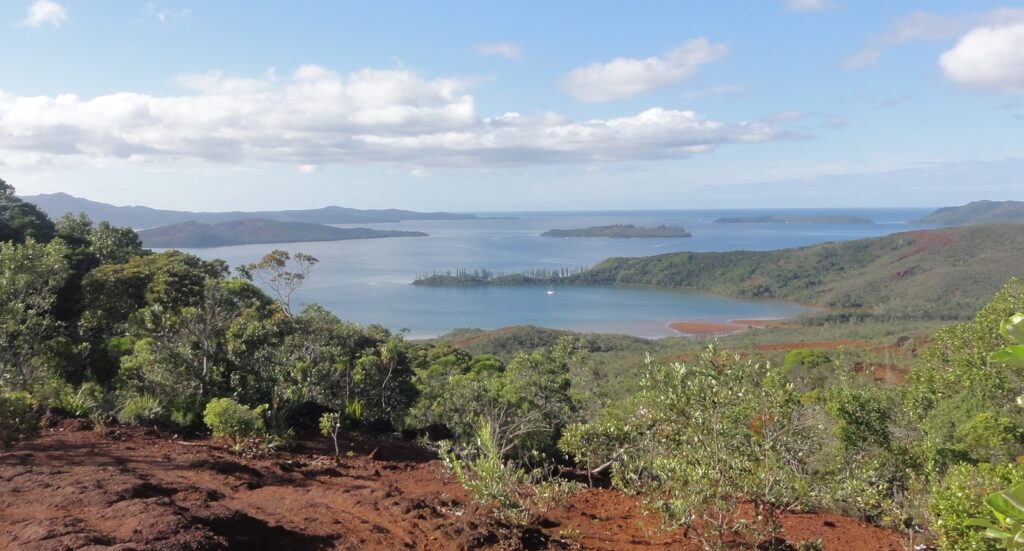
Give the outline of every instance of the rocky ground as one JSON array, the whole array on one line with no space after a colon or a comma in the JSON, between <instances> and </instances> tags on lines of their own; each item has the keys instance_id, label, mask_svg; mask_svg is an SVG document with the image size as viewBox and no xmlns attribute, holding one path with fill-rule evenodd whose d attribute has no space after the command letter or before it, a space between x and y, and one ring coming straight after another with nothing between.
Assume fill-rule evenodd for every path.
<instances>
[{"instance_id":1,"label":"rocky ground","mask_svg":"<svg viewBox=\"0 0 1024 551\"><path fill-rule=\"evenodd\" d=\"M635 500L611 490L587 489L575 495L567 504L547 514L537 528L519 532L494 524L457 484L446 480L433 454L412 442L346 437L339 462L326 440L305 440L297 451L255 459L235 455L209 439L185 440L154 430L116 428L103 436L77 420L65 420L34 439L0 452L0 549L63 550L67 549L172 550L244 549L406 549L429 550L468 549L700 549L679 532L659 532L656 519L642 514ZM902 549L898 535L847 518L831 515L791 515L784 517L785 537L792 542L821 538L826 549L858 551Z\"/></svg>"}]
</instances>

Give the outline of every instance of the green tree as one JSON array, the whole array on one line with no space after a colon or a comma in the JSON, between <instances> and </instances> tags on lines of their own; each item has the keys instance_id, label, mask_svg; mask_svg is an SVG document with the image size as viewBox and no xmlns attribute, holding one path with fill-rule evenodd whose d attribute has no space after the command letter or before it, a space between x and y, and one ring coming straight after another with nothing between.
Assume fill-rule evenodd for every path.
<instances>
[{"instance_id":1,"label":"green tree","mask_svg":"<svg viewBox=\"0 0 1024 551\"><path fill-rule=\"evenodd\" d=\"M14 187L0 179L0 242L11 241L18 243L24 242L28 239L44 243L49 241L55 236L55 227L52 221L35 205L25 202L16 196Z\"/></svg>"},{"instance_id":2,"label":"green tree","mask_svg":"<svg viewBox=\"0 0 1024 551\"><path fill-rule=\"evenodd\" d=\"M106 221L102 221L88 233L88 237L92 250L103 264L123 264L134 258L148 254L148 250L144 249L142 243L137 234L133 229L126 227L115 227Z\"/></svg>"},{"instance_id":3,"label":"green tree","mask_svg":"<svg viewBox=\"0 0 1024 551\"><path fill-rule=\"evenodd\" d=\"M286 315L292 317L291 303L293 295L304 283L319 260L311 255L299 252L292 254L282 250L274 250L264 256L260 261L248 264L240 268L241 275L248 279L255 279L271 290Z\"/></svg>"},{"instance_id":4,"label":"green tree","mask_svg":"<svg viewBox=\"0 0 1024 551\"><path fill-rule=\"evenodd\" d=\"M45 245L38 243L30 237L22 245L0 241L0 388L25 389L40 375L35 358L42 350L47 339L53 336L59 324L52 314L58 294L69 274L65 258L67 249L62 241L57 240Z\"/></svg>"}]
</instances>

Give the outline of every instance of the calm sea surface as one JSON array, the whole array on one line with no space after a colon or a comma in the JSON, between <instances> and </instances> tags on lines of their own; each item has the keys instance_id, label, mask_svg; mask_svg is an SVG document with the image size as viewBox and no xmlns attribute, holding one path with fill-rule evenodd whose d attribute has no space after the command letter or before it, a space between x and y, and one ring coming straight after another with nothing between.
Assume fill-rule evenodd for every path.
<instances>
[{"instance_id":1,"label":"calm sea surface","mask_svg":"<svg viewBox=\"0 0 1024 551\"><path fill-rule=\"evenodd\" d=\"M222 258L234 266L254 261L273 248L310 253L321 260L306 286L296 295L299 303L320 303L344 319L362 324L380 323L394 330L408 329L410 338L438 336L455 328L476 327L487 329L523 324L584 331L627 333L651 338L676 334L666 324L675 320L726 321L733 319L767 319L787 317L807 310L802 306L783 302L736 300L698 292L612 287L556 287L550 296L543 287L434 288L410 285L417 275L462 268L511 273L529 269L591 266L611 256L644 256L683 251L769 250L868 237L929 227L906 223L927 213L932 209L815 209L758 211L740 210L498 213L515 219L424 221L362 225L366 227L425 231L430 237L243 246L189 250L203 258ZM692 232L693 238L659 239L540 238L539 233L552 228L572 228L619 223L650 225L667 224L681 226ZM875 224L845 225L805 224L712 224L718 217L764 215L782 216L849 215L870 218Z\"/></svg>"}]
</instances>

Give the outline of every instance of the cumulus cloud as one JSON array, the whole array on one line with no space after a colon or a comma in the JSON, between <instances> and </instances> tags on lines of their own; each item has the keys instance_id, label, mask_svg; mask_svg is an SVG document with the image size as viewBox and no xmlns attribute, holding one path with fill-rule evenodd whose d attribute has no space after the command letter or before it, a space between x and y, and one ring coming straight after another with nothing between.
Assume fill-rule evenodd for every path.
<instances>
[{"instance_id":1,"label":"cumulus cloud","mask_svg":"<svg viewBox=\"0 0 1024 551\"><path fill-rule=\"evenodd\" d=\"M475 45L474 49L480 56L493 56L502 57L508 59L520 59L522 56L522 50L521 46L515 44L504 42L496 42L492 43L484 43Z\"/></svg>"},{"instance_id":2,"label":"cumulus cloud","mask_svg":"<svg viewBox=\"0 0 1024 551\"><path fill-rule=\"evenodd\" d=\"M25 17L21 23L25 26L36 28L46 25L51 25L57 28L68 19L67 11L63 6L51 0L37 0L29 6Z\"/></svg>"},{"instance_id":3,"label":"cumulus cloud","mask_svg":"<svg viewBox=\"0 0 1024 551\"><path fill-rule=\"evenodd\" d=\"M964 35L953 48L941 55L939 64L946 76L959 84L969 87L980 88L1009 93L1024 93L1024 22L1000 26L986 26L973 29Z\"/></svg>"},{"instance_id":4,"label":"cumulus cloud","mask_svg":"<svg viewBox=\"0 0 1024 551\"><path fill-rule=\"evenodd\" d=\"M886 50L906 43L918 41L935 41L953 38L976 26L999 26L1016 22L1024 22L1024 9L1001 8L990 12L967 16L944 16L922 11L918 11L896 20L886 32L869 38L866 46L855 54L843 60L843 66L849 69L856 69L877 63L882 54Z\"/></svg>"},{"instance_id":5,"label":"cumulus cloud","mask_svg":"<svg viewBox=\"0 0 1024 551\"><path fill-rule=\"evenodd\" d=\"M786 9L792 11L819 11L836 9L838 7L832 0L787 0L785 3Z\"/></svg>"},{"instance_id":6,"label":"cumulus cloud","mask_svg":"<svg viewBox=\"0 0 1024 551\"><path fill-rule=\"evenodd\" d=\"M169 96L122 92L85 99L71 93L54 96L20 96L0 91L0 165L23 166L52 163L151 162L165 160L196 160L227 163L270 162L291 164L304 173L326 164L383 162L413 166L491 166L680 158L730 143L756 143L790 137L780 122L764 121L729 123L711 120L693 112L653 108L631 116L575 121L553 113L530 117L511 112L494 118L479 116L467 81L449 78L427 79L411 71L365 69L344 75L320 66L306 65L284 79L270 72L256 78L227 77L216 72L180 78L189 93Z\"/></svg>"},{"instance_id":7,"label":"cumulus cloud","mask_svg":"<svg viewBox=\"0 0 1024 551\"><path fill-rule=\"evenodd\" d=\"M642 59L618 57L606 63L595 63L575 69L562 79L562 88L575 98L584 102L602 102L636 95L676 83L693 75L700 66L722 59L729 52L726 44L713 44L702 37L687 42L660 57L650 57Z\"/></svg>"}]
</instances>

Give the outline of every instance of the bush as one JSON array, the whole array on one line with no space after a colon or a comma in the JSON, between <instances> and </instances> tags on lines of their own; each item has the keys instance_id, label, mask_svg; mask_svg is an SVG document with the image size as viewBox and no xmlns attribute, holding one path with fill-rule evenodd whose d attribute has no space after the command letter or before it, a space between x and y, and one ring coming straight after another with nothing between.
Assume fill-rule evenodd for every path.
<instances>
[{"instance_id":1,"label":"bush","mask_svg":"<svg viewBox=\"0 0 1024 551\"><path fill-rule=\"evenodd\" d=\"M226 438L230 440L234 449L239 449L241 445L246 439L260 435L264 432L264 421L262 415L266 407L262 406L254 409L241 404L230 398L215 398L208 403L203 414L204 423L212 430L214 436Z\"/></svg>"},{"instance_id":2,"label":"bush","mask_svg":"<svg viewBox=\"0 0 1024 551\"><path fill-rule=\"evenodd\" d=\"M821 446L817 429L808 420L808 411L779 369L763 364L744 361L711 347L692 364L650 365L639 392L625 407L611 408L587 425L569 425L561 442L562 449L590 465L603 460L612 464L614 485L627 492L640 494L668 525L684 526L700 538L706 548L721 548L747 535L757 540L777 535L780 528L776 512L803 504L814 489L808 461ZM757 522L740 522L733 514L742 500L748 500L754 505ZM590 444L595 444L607 454L604 458L594 457Z\"/></svg>"},{"instance_id":3,"label":"bush","mask_svg":"<svg viewBox=\"0 0 1024 551\"><path fill-rule=\"evenodd\" d=\"M319 421L319 427L322 435L331 437L334 445L336 457L340 455L338 436L339 432L344 428L351 428L357 426L362 420L362 404L360 400L356 399L346 404L344 413L334 412L327 412L322 415Z\"/></svg>"},{"instance_id":4,"label":"bush","mask_svg":"<svg viewBox=\"0 0 1024 551\"><path fill-rule=\"evenodd\" d=\"M163 424L167 419L167 413L162 402L156 398L147 394L128 397L123 403L117 415L117 419L122 423L140 426L156 425Z\"/></svg>"},{"instance_id":5,"label":"bush","mask_svg":"<svg viewBox=\"0 0 1024 551\"><path fill-rule=\"evenodd\" d=\"M836 422L839 442L845 451L854 451L874 446L885 448L890 445L891 437L889 426L892 421L892 413L893 409L882 392L869 387L864 389L836 388L826 394L825 409Z\"/></svg>"},{"instance_id":6,"label":"bush","mask_svg":"<svg viewBox=\"0 0 1024 551\"><path fill-rule=\"evenodd\" d=\"M971 519L988 518L992 515L983 501L987 494L1024 481L1024 464L1010 464L994 466L989 464L969 465L953 466L938 483L934 485L928 505L930 520L929 528L937 534L937 542L940 548L958 551L993 551L999 548L994 541L984 538L980 529L970 524Z\"/></svg>"},{"instance_id":7,"label":"bush","mask_svg":"<svg viewBox=\"0 0 1024 551\"><path fill-rule=\"evenodd\" d=\"M65 413L75 417L92 417L98 414L104 402L105 394L102 387L94 383L84 383L76 390L69 385L64 385L56 395L49 405L58 409Z\"/></svg>"},{"instance_id":8,"label":"bush","mask_svg":"<svg viewBox=\"0 0 1024 551\"><path fill-rule=\"evenodd\" d=\"M576 489L574 484L558 480L544 480L539 472L529 473L524 469L504 460L491 424L482 419L478 426L476 442L472 449L468 450L461 459L452 450L448 441L444 441L440 451L441 458L447 471L454 475L459 483L469 491L478 503L494 506L492 513L498 520L522 525L535 522L546 512L562 503Z\"/></svg>"},{"instance_id":9,"label":"bush","mask_svg":"<svg viewBox=\"0 0 1024 551\"><path fill-rule=\"evenodd\" d=\"M0 393L0 447L4 447L24 438L37 434L39 428L38 419L34 413L31 399L27 393Z\"/></svg>"}]
</instances>

